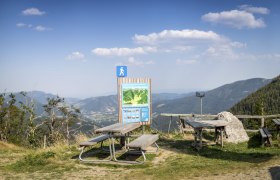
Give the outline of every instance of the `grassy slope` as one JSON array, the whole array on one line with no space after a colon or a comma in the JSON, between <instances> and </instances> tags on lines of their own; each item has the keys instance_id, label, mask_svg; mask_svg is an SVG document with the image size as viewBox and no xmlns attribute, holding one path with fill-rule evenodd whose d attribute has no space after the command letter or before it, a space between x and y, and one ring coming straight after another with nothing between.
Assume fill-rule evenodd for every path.
<instances>
[{"instance_id":1,"label":"grassy slope","mask_svg":"<svg viewBox=\"0 0 280 180\"><path fill-rule=\"evenodd\" d=\"M241 173L246 173L253 177L262 175L261 171L265 166L267 174L270 167L280 168L280 151L279 147L260 147L260 140L257 134L250 134L251 138L249 142L236 145L226 143L224 148L214 145L209 145L198 152L191 147L191 135L182 136L173 134L173 135L162 134L159 143L161 149L159 155L148 155L148 162L143 165L138 165L128 166L112 164L89 164L81 163L76 159L79 152L75 146L70 147L62 145L58 145L54 147L43 150L33 150L21 148L10 144L0 143L0 177L7 178L37 178L50 179L57 178L66 179L70 177L74 178L93 179L91 178L102 179L106 178L111 179L166 179L177 179L190 177L194 178L198 178L226 176L232 177ZM206 134L203 136L210 140L213 140L213 134Z\"/></svg>"}]
</instances>

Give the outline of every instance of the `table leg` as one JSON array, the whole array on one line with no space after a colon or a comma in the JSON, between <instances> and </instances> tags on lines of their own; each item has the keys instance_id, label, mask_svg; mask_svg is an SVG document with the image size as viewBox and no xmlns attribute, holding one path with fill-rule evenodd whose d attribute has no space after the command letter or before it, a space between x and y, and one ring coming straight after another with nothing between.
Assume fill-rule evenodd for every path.
<instances>
[{"instance_id":1,"label":"table leg","mask_svg":"<svg viewBox=\"0 0 280 180\"><path fill-rule=\"evenodd\" d=\"M216 145L218 142L218 131L216 126L215 129L215 138L214 138Z\"/></svg>"},{"instance_id":2,"label":"table leg","mask_svg":"<svg viewBox=\"0 0 280 180\"><path fill-rule=\"evenodd\" d=\"M199 130L195 129L194 138L194 147L198 146L197 145L197 143L198 131Z\"/></svg>"},{"instance_id":3,"label":"table leg","mask_svg":"<svg viewBox=\"0 0 280 180\"><path fill-rule=\"evenodd\" d=\"M280 125L277 125L276 128L276 134L278 138L279 136Z\"/></svg>"},{"instance_id":4,"label":"table leg","mask_svg":"<svg viewBox=\"0 0 280 180\"><path fill-rule=\"evenodd\" d=\"M202 129L200 127L199 132L199 147L201 150L202 146Z\"/></svg>"},{"instance_id":5,"label":"table leg","mask_svg":"<svg viewBox=\"0 0 280 180\"><path fill-rule=\"evenodd\" d=\"M223 148L223 134L224 128L222 126L220 129L220 134L221 138L220 136L221 140L221 145Z\"/></svg>"},{"instance_id":6,"label":"table leg","mask_svg":"<svg viewBox=\"0 0 280 180\"><path fill-rule=\"evenodd\" d=\"M115 150L114 139L112 136L111 138L112 152L113 160L116 161L117 161L115 154Z\"/></svg>"}]
</instances>

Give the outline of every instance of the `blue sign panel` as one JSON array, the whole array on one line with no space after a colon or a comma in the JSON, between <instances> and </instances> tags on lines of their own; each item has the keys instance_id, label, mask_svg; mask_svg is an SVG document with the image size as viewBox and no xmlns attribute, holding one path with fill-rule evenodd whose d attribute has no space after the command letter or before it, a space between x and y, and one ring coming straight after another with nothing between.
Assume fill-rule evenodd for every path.
<instances>
[{"instance_id":1,"label":"blue sign panel","mask_svg":"<svg viewBox=\"0 0 280 180\"><path fill-rule=\"evenodd\" d=\"M126 77L127 75L127 66L117 66L116 69L116 73L117 77Z\"/></svg>"},{"instance_id":2,"label":"blue sign panel","mask_svg":"<svg viewBox=\"0 0 280 180\"><path fill-rule=\"evenodd\" d=\"M150 118L150 99L149 94L150 96L149 89L149 84L147 83L132 83L130 84L122 84L122 121L123 123L142 122L148 122Z\"/></svg>"}]
</instances>

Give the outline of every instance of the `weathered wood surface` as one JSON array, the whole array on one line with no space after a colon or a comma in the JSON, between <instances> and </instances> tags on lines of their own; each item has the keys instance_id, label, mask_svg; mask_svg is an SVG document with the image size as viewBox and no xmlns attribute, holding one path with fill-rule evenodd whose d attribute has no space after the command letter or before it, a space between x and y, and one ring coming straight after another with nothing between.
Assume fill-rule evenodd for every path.
<instances>
[{"instance_id":1,"label":"weathered wood surface","mask_svg":"<svg viewBox=\"0 0 280 180\"><path fill-rule=\"evenodd\" d=\"M259 130L261 134L262 138L262 147L265 143L269 146L272 146L272 136L270 132L265 128L260 128Z\"/></svg>"},{"instance_id":2,"label":"weathered wood surface","mask_svg":"<svg viewBox=\"0 0 280 180\"><path fill-rule=\"evenodd\" d=\"M280 126L280 119L273 119L273 121L276 125Z\"/></svg>"},{"instance_id":3,"label":"weathered wood surface","mask_svg":"<svg viewBox=\"0 0 280 180\"><path fill-rule=\"evenodd\" d=\"M179 114L165 113L161 113L161 116L172 117L179 117L179 118L183 117L181 118L186 117L190 118L193 117L200 118L204 118L213 119L218 117L217 115L205 114L200 115L202 114Z\"/></svg>"},{"instance_id":4,"label":"weathered wood surface","mask_svg":"<svg viewBox=\"0 0 280 180\"><path fill-rule=\"evenodd\" d=\"M185 118L184 117L185 122L189 125L194 128L199 128L214 127L223 127L227 125L228 123L227 121L223 120L192 120Z\"/></svg>"},{"instance_id":5,"label":"weathered wood surface","mask_svg":"<svg viewBox=\"0 0 280 180\"><path fill-rule=\"evenodd\" d=\"M98 136L88 140L88 141L83 142L79 144L80 147L85 146L91 146L96 144L102 141L104 141L108 139L109 137L109 135L101 135L99 136Z\"/></svg>"},{"instance_id":6,"label":"weathered wood surface","mask_svg":"<svg viewBox=\"0 0 280 180\"><path fill-rule=\"evenodd\" d=\"M264 132L262 128L259 129L259 130L262 137L263 138L267 138L267 136L265 132Z\"/></svg>"},{"instance_id":7,"label":"weathered wood surface","mask_svg":"<svg viewBox=\"0 0 280 180\"><path fill-rule=\"evenodd\" d=\"M117 124L113 124L109 126L108 126L95 130L95 133L117 133L124 134L134 130L140 127L142 125L139 123L125 123L127 124L119 123L115 123Z\"/></svg>"},{"instance_id":8,"label":"weathered wood surface","mask_svg":"<svg viewBox=\"0 0 280 180\"><path fill-rule=\"evenodd\" d=\"M174 117L190 117L205 118L209 118L209 119L213 118L217 118L218 117L217 115L205 114L199 115L201 114L179 114L165 113L161 113L161 116ZM277 114L273 115L233 115L236 116L237 118L244 119L253 119L270 118L275 118L280 117L280 114Z\"/></svg>"},{"instance_id":9,"label":"weathered wood surface","mask_svg":"<svg viewBox=\"0 0 280 180\"><path fill-rule=\"evenodd\" d=\"M145 134L143 135L142 135L136 139L131 142L127 144L127 147L132 148L140 148L142 150L146 150L146 148L150 146L156 142L159 138L158 134Z\"/></svg>"},{"instance_id":10,"label":"weathered wood surface","mask_svg":"<svg viewBox=\"0 0 280 180\"><path fill-rule=\"evenodd\" d=\"M238 118L243 119L254 119L269 118L275 118L280 117L280 114L276 114L274 115L234 115Z\"/></svg>"}]
</instances>

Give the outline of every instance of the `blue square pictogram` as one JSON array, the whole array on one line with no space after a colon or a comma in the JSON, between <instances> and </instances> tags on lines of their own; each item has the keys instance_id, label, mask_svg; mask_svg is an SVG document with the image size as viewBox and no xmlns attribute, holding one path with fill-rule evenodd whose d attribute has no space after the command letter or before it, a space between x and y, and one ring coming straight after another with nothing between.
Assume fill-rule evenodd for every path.
<instances>
[{"instance_id":1,"label":"blue square pictogram","mask_svg":"<svg viewBox=\"0 0 280 180\"><path fill-rule=\"evenodd\" d=\"M117 66L116 69L116 73L117 77L126 77L127 75L127 66Z\"/></svg>"}]
</instances>

